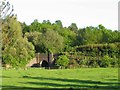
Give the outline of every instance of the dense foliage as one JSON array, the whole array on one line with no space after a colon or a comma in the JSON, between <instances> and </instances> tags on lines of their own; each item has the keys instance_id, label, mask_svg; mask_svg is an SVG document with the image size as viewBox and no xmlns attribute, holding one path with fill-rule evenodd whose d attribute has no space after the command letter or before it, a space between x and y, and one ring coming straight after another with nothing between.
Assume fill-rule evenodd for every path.
<instances>
[{"instance_id":1,"label":"dense foliage","mask_svg":"<svg viewBox=\"0 0 120 90\"><path fill-rule=\"evenodd\" d=\"M3 63L8 64L9 64L13 67L22 67L26 65L29 61L30 60L34 57L34 45L33 47L32 43L28 42L27 38L22 37L22 29L20 23L16 20L17 19L13 17L11 18L7 17L9 18L7 18L4 20L4 24L2 24L2 33L3 39L2 37L2 42L3 46L2 44Z\"/></svg>"},{"instance_id":2,"label":"dense foliage","mask_svg":"<svg viewBox=\"0 0 120 90\"><path fill-rule=\"evenodd\" d=\"M115 67L118 59L119 50L120 46L120 32L116 30L111 30L106 28L102 25L101 24L96 27L90 26L88 26L84 28L78 28L78 26L74 23L67 27L63 27L62 22L63 21L58 20L53 23L52 23L48 20L43 20L43 22L39 22L38 20L34 20L30 25L25 24L27 23L22 23L18 21L17 22L17 17L8 15L3 18L0 18L0 25L2 28L2 37L3 35L2 42L2 49L3 57L2 55L3 61L3 63L12 65L14 67L19 66L17 67L25 66L25 64L29 62L29 60L33 58L36 51L37 54L38 52L43 53L49 53L47 52L55 53L68 52L67 56L69 57L69 66L92 67L106 67L111 66ZM68 61L63 61L66 62Z\"/></svg>"},{"instance_id":3,"label":"dense foliage","mask_svg":"<svg viewBox=\"0 0 120 90\"><path fill-rule=\"evenodd\" d=\"M69 56L71 64L70 62L70 66L73 67L118 67L118 60L120 52L120 44L118 43L113 43L109 44L98 44L84 45L78 46L74 48L73 52L69 52L67 55Z\"/></svg>"},{"instance_id":4,"label":"dense foliage","mask_svg":"<svg viewBox=\"0 0 120 90\"><path fill-rule=\"evenodd\" d=\"M35 46L35 52L45 53L52 52L52 53L71 52L75 54L71 55L71 53L68 53L69 59L69 63L68 67L109 67L107 66L117 67L118 60L119 46L119 38L120 32L118 31L114 31L106 29L104 26L100 25L97 27L92 27L92 26L81 29L77 28L76 24L71 24L68 28L62 26L62 22L58 20L54 23L52 23L48 20L49 21L45 21L45 20L41 23L36 20L29 25L27 25L24 23L20 23L15 19L17 18L9 18L9 17L5 19L3 26L3 53L3 59L4 63L9 63L11 64L13 62L15 66L20 64L21 63L25 65L26 64L28 59L32 59L28 56L33 56L33 50ZM22 51L24 57L20 59L17 58L21 56L19 53L21 53ZM14 52L13 51L13 50L17 50L18 54L9 54ZM25 49L28 48L29 46L29 49Z\"/></svg>"},{"instance_id":5,"label":"dense foliage","mask_svg":"<svg viewBox=\"0 0 120 90\"><path fill-rule=\"evenodd\" d=\"M56 65L61 67L62 68L67 67L69 63L69 60L67 56L65 55L61 55L61 57L60 55L56 61Z\"/></svg>"}]
</instances>

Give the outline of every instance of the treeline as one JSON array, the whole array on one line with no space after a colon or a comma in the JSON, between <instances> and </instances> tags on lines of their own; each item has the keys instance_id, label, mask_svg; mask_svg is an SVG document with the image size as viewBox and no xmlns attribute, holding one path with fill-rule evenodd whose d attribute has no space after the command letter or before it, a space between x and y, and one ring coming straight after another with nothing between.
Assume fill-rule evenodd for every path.
<instances>
[{"instance_id":1,"label":"treeline","mask_svg":"<svg viewBox=\"0 0 120 90\"><path fill-rule=\"evenodd\" d=\"M91 26L84 28L78 28L76 24L74 23L67 27L63 27L62 22L59 20L55 21L55 23L51 23L49 20L45 21L45 20L41 23L37 21L39 20L33 20L35 21L30 24L32 25L26 25L24 22L23 24L21 23L23 30L24 37L27 37L29 41L33 43L35 47L36 51L37 52L46 53L44 52L50 51L54 53L63 51L64 52L69 51L75 46L85 45L92 44L98 44L111 43L120 42L120 32L118 31L114 31L107 29L102 25L98 25L97 27L93 27Z\"/></svg>"},{"instance_id":2,"label":"treeline","mask_svg":"<svg viewBox=\"0 0 120 90\"><path fill-rule=\"evenodd\" d=\"M27 25L18 21L17 22L17 18L13 13L14 9L9 2L3 0L1 1L0 2L0 33L2 30L2 35L0 35L0 39L2 40L2 44L0 40L0 47L2 50L2 56L0 54L0 58L2 57L2 63L9 66L16 67L25 67L28 62L33 58L35 57L35 53L48 53L61 54L55 62L55 65L65 67L95 67L109 67L107 66L117 67L118 60L120 52L120 32L116 30L111 30L106 28L102 25L101 24L95 27L91 26L88 26L84 28L80 28L74 23L67 27L63 27L62 23L59 19L53 23L52 23L48 20L43 20L43 22L39 22L38 20L34 20L30 25Z\"/></svg>"},{"instance_id":3,"label":"treeline","mask_svg":"<svg viewBox=\"0 0 120 90\"><path fill-rule=\"evenodd\" d=\"M39 20L35 20L29 25L25 25L27 24L19 22L16 17L8 17L3 20L2 29L3 30L2 33L3 36L2 41L3 42L2 49L3 57L2 55L3 61L3 63L12 65L14 67L22 67L26 65L29 61L31 59L34 57L34 54L39 52L42 53L49 53L47 52L56 53L71 52L79 54L77 57L82 57L86 58L85 60L90 60L86 57L94 57L98 58L100 55L100 57L104 57L117 58L118 51L114 51L115 50L117 49L118 50L118 46L120 41L120 32L116 30L117 31L114 31L107 29L102 25L98 25L97 27L88 26L84 28L78 28L76 24L74 23L67 27L63 27L62 22L59 20L55 21L55 23L51 23L49 20L45 20L42 22L37 21ZM68 67L72 61L70 58L70 53L67 55L70 60ZM80 59L79 61L76 63L79 63ZM85 59L83 59L80 61L84 60Z\"/></svg>"}]
</instances>

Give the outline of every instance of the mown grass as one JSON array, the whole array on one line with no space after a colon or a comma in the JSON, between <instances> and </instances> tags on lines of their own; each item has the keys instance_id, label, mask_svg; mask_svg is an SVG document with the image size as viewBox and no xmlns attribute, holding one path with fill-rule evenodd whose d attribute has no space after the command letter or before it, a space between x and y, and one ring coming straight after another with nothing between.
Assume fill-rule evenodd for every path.
<instances>
[{"instance_id":1,"label":"mown grass","mask_svg":"<svg viewBox=\"0 0 120 90\"><path fill-rule=\"evenodd\" d=\"M16 88L21 88L27 90L27 88L31 88L33 90L33 88L45 89L45 88L49 89L48 88L54 89L57 88L57 89L61 88L61 89L65 88L80 89L101 89L99 90L107 89L109 90L118 89L118 69L116 68L89 68L71 69L45 69L35 68L31 68L26 70L20 69L16 69L18 70L13 69L9 70L3 70L2 77L2 84L3 90L5 89Z\"/></svg>"}]
</instances>

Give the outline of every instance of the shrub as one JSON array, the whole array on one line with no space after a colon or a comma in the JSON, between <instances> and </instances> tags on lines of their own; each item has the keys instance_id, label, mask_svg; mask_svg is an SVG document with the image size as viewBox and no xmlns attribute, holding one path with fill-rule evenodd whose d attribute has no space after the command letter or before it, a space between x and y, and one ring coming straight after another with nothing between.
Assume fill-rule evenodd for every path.
<instances>
[{"instance_id":1,"label":"shrub","mask_svg":"<svg viewBox=\"0 0 120 90\"><path fill-rule=\"evenodd\" d=\"M101 61L100 67L109 67L110 65L111 58L107 55L105 55Z\"/></svg>"},{"instance_id":2,"label":"shrub","mask_svg":"<svg viewBox=\"0 0 120 90\"><path fill-rule=\"evenodd\" d=\"M79 63L80 67L88 67L88 65L89 61L87 57L85 57L81 60L80 61Z\"/></svg>"},{"instance_id":3,"label":"shrub","mask_svg":"<svg viewBox=\"0 0 120 90\"><path fill-rule=\"evenodd\" d=\"M89 66L87 67L99 67L97 60L89 60Z\"/></svg>"},{"instance_id":4,"label":"shrub","mask_svg":"<svg viewBox=\"0 0 120 90\"><path fill-rule=\"evenodd\" d=\"M85 67L86 65L86 60L80 60L79 64L81 68L82 67Z\"/></svg>"},{"instance_id":5,"label":"shrub","mask_svg":"<svg viewBox=\"0 0 120 90\"><path fill-rule=\"evenodd\" d=\"M69 63L69 68L75 68L79 67L79 66L78 62L74 59L71 59Z\"/></svg>"},{"instance_id":6,"label":"shrub","mask_svg":"<svg viewBox=\"0 0 120 90\"><path fill-rule=\"evenodd\" d=\"M67 56L66 55L62 55L57 58L59 59L57 59L55 64L61 68L64 68L68 66L69 62L69 60Z\"/></svg>"},{"instance_id":7,"label":"shrub","mask_svg":"<svg viewBox=\"0 0 120 90\"><path fill-rule=\"evenodd\" d=\"M112 67L118 67L118 58L115 57L111 58L111 59L110 63Z\"/></svg>"}]
</instances>

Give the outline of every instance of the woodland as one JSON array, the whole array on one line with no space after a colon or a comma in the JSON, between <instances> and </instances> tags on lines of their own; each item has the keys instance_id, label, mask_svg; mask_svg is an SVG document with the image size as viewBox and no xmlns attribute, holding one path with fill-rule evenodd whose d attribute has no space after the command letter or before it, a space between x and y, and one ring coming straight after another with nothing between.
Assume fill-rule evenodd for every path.
<instances>
[{"instance_id":1,"label":"woodland","mask_svg":"<svg viewBox=\"0 0 120 90\"><path fill-rule=\"evenodd\" d=\"M3 64L8 64L12 66L13 67L25 67L25 66L31 59L35 57L35 53L47 53L60 54L61 56L56 60L55 65L64 67L65 68L87 67L118 67L118 60L120 52L119 47L120 49L120 31L118 30L114 30L108 29L101 24L95 27L91 26L87 26L83 28L79 28L82 26L77 27L76 23L72 23L67 27L63 27L62 21L61 20L57 20L53 23L52 23L48 20L43 20L43 22L39 22L36 18L29 26L25 22L21 22L17 20L17 15L9 15L7 14L3 19L2 15L5 13L1 13L0 18L1 33L0 38L1 42L0 46L2 51L2 56L1 54ZM0 6L4 12L4 6L8 4L2 3Z\"/></svg>"}]
</instances>

